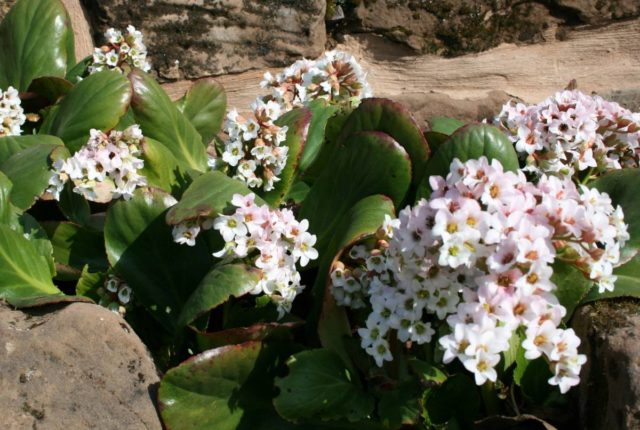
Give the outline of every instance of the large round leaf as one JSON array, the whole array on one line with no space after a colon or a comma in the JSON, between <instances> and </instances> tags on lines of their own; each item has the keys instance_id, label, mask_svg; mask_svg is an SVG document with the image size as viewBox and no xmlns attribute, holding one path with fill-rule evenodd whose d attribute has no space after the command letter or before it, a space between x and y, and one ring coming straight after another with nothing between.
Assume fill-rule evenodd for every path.
<instances>
[{"instance_id":1,"label":"large round leaf","mask_svg":"<svg viewBox=\"0 0 640 430\"><path fill-rule=\"evenodd\" d=\"M141 174L147 179L147 183L151 186L159 188L167 192L171 193L175 188L179 188L179 178L182 178L182 174L172 153L161 143L153 139L146 137L142 143L142 158L144 162L144 166L141 170Z\"/></svg>"},{"instance_id":2,"label":"large round leaf","mask_svg":"<svg viewBox=\"0 0 640 430\"><path fill-rule=\"evenodd\" d=\"M75 61L75 54L73 48L73 33L68 15L62 3L57 0L19 0L7 15L0 25L0 88L5 89L10 85L21 91L26 91L33 79L43 76L53 76L64 77L69 61Z\"/></svg>"},{"instance_id":3,"label":"large round leaf","mask_svg":"<svg viewBox=\"0 0 640 430\"><path fill-rule=\"evenodd\" d=\"M311 189L301 208L300 217L308 219L310 224L310 231L318 236L318 243L316 247L322 254L333 236L340 217L361 199L374 194L382 194L388 196L396 206L403 200L411 182L411 164L406 151L388 135L378 132L362 132L351 135L349 144L337 150L332 167L324 170Z\"/></svg>"},{"instance_id":4,"label":"large round leaf","mask_svg":"<svg viewBox=\"0 0 640 430\"><path fill-rule=\"evenodd\" d=\"M128 76L133 88L133 96L131 104L137 122L141 127L144 135L158 141L167 147L184 169L194 169L200 171L205 171L207 167L207 161L206 150L201 137L196 129L172 102L160 85L149 75L139 70L135 70Z\"/></svg>"},{"instance_id":5,"label":"large round leaf","mask_svg":"<svg viewBox=\"0 0 640 430\"><path fill-rule=\"evenodd\" d=\"M248 293L253 290L260 279L260 274L246 266L241 264L230 264L216 267L209 272L200 283L196 290L192 293L183 308L179 320L179 326L185 326L191 323L198 317L224 303L231 297L240 297Z\"/></svg>"},{"instance_id":6,"label":"large round leaf","mask_svg":"<svg viewBox=\"0 0 640 430\"><path fill-rule=\"evenodd\" d=\"M115 127L126 112L131 99L131 88L128 80L122 75L116 72L107 70L90 75L75 86L60 103L56 112L52 112L53 117L47 132L60 137L72 153L78 150L88 141L90 129L97 129L106 131Z\"/></svg>"},{"instance_id":7,"label":"large round leaf","mask_svg":"<svg viewBox=\"0 0 640 430\"><path fill-rule=\"evenodd\" d=\"M280 180L274 183L274 189L268 192L264 193L263 198L273 207L278 207L289 191L292 185L304 147L312 116L310 110L306 108L299 108L288 112L283 115L276 121L276 125L288 127L286 138L283 143L288 149L286 166L279 175Z\"/></svg>"},{"instance_id":8,"label":"large round leaf","mask_svg":"<svg viewBox=\"0 0 640 430\"><path fill-rule=\"evenodd\" d=\"M610 172L594 181L590 185L602 192L606 192L611 198L614 207L619 205L623 208L625 222L628 224L628 231L630 235L630 239L625 245L623 252L623 257L629 258L637 253L640 248L640 206L636 192L640 187L640 169L624 169Z\"/></svg>"},{"instance_id":9,"label":"large round leaf","mask_svg":"<svg viewBox=\"0 0 640 430\"><path fill-rule=\"evenodd\" d=\"M63 295L52 283L47 259L39 253L34 244L24 237L22 233L15 231L8 226L0 224L0 281L0 299L5 299L10 303L15 299L30 299L50 295Z\"/></svg>"},{"instance_id":10,"label":"large round leaf","mask_svg":"<svg viewBox=\"0 0 640 430\"><path fill-rule=\"evenodd\" d=\"M170 330L174 330L182 307L210 268L212 258L205 244L199 241L192 247L175 244L172 237L172 228L165 223L166 208L165 203L168 195L159 191L152 193L137 193L130 201L119 201L109 209L104 230L107 256L114 269L131 287L140 303L144 305L157 320Z\"/></svg>"},{"instance_id":11,"label":"large round leaf","mask_svg":"<svg viewBox=\"0 0 640 430\"><path fill-rule=\"evenodd\" d=\"M226 93L222 85L211 78L205 78L195 81L182 99L178 102L178 108L192 124L201 136L204 144L207 144L220 132L226 111L227 101Z\"/></svg>"},{"instance_id":12,"label":"large round leaf","mask_svg":"<svg viewBox=\"0 0 640 430\"><path fill-rule=\"evenodd\" d=\"M175 225L187 220L192 220L201 217L213 217L226 211L231 208L230 202L234 194L246 195L252 193L243 182L233 179L218 171L211 171L196 178L183 195L179 203L172 207L167 214L167 223ZM257 204L262 204L266 203L257 195L255 200Z\"/></svg>"},{"instance_id":13,"label":"large round leaf","mask_svg":"<svg viewBox=\"0 0 640 430\"><path fill-rule=\"evenodd\" d=\"M0 138L0 164L1 164L12 156L29 147L40 144L57 145L64 146L64 144L58 137L45 135L24 135L22 136L8 136Z\"/></svg>"},{"instance_id":14,"label":"large round leaf","mask_svg":"<svg viewBox=\"0 0 640 430\"><path fill-rule=\"evenodd\" d=\"M103 238L101 234L84 229L75 224L67 222L44 222L43 226L53 246L53 254L55 261L59 279L69 280L79 278L85 265L88 265L88 269L92 272L102 271L106 271L109 265L106 256Z\"/></svg>"},{"instance_id":15,"label":"large round leaf","mask_svg":"<svg viewBox=\"0 0 640 430\"><path fill-rule=\"evenodd\" d=\"M418 190L418 197L428 197L430 193L429 178L434 175L446 177L450 170L450 164L456 158L463 162L472 159L477 159L484 155L489 161L496 159L501 162L506 171L516 171L519 167L517 155L511 142L506 135L497 128L486 124L472 124L458 129L437 151L428 162Z\"/></svg>"},{"instance_id":16,"label":"large round leaf","mask_svg":"<svg viewBox=\"0 0 640 430\"><path fill-rule=\"evenodd\" d=\"M404 106L391 100L379 98L370 98L364 100L349 116L342 129L340 137L341 142L346 143L351 140L351 135L360 131L380 131L390 136L404 148L410 157L414 174L412 181L415 187L420 179L420 174L424 169L430 154L430 149L419 126L411 114ZM357 145L357 141L352 144Z\"/></svg>"},{"instance_id":17,"label":"large round leaf","mask_svg":"<svg viewBox=\"0 0 640 430\"><path fill-rule=\"evenodd\" d=\"M159 390L159 403L161 416L167 429L215 430L287 430L295 427L277 416L272 406L273 388L273 379L288 354L287 350L270 345L257 342L248 342L243 344L223 347L210 350L193 357L180 365L168 371L161 382Z\"/></svg>"},{"instance_id":18,"label":"large round leaf","mask_svg":"<svg viewBox=\"0 0 640 430\"><path fill-rule=\"evenodd\" d=\"M347 369L339 356L330 350L324 349L316 349L301 352L292 356L287 363L291 372L284 378L276 380L276 386L280 389L280 393L274 401L274 405L279 414L285 418L294 422L307 421L316 422L320 420L332 420L344 418L354 421L366 418L373 411L374 403L373 397L362 390L358 382L353 379L359 377L353 374Z\"/></svg>"},{"instance_id":19,"label":"large round leaf","mask_svg":"<svg viewBox=\"0 0 640 430\"><path fill-rule=\"evenodd\" d=\"M19 152L0 164L0 170L13 182L13 188L11 194L11 200L14 205L20 209L25 210L31 207L37 198L44 192L48 185L51 175L50 171L53 159L68 156L68 152L63 146L46 144L39 144L27 148Z\"/></svg>"},{"instance_id":20,"label":"large round leaf","mask_svg":"<svg viewBox=\"0 0 640 430\"><path fill-rule=\"evenodd\" d=\"M306 140L303 151L298 164L298 174L305 172L314 162L318 156L325 140L325 132L329 119L336 114L339 109L337 106L329 104L329 102L323 99L318 99L311 102L308 106L312 114L311 122L310 122Z\"/></svg>"}]
</instances>

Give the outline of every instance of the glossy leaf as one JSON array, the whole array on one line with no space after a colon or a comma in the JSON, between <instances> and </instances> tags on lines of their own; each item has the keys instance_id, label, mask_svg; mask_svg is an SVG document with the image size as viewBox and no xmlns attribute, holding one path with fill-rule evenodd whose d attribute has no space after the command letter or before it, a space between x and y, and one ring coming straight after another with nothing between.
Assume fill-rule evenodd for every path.
<instances>
[{"instance_id":1,"label":"glossy leaf","mask_svg":"<svg viewBox=\"0 0 640 430\"><path fill-rule=\"evenodd\" d=\"M200 332L196 334L199 347L203 350L215 348L228 345L233 345L253 341L262 341L274 339L281 339L290 336L290 332L304 323L301 322L288 322L284 323L259 323L246 327L238 327L228 328L218 331L204 333Z\"/></svg>"},{"instance_id":2,"label":"glossy leaf","mask_svg":"<svg viewBox=\"0 0 640 430\"><path fill-rule=\"evenodd\" d=\"M398 429L405 425L409 426L418 424L420 416L420 399L422 392L419 382L416 380L411 380L400 383L391 390L382 393L378 407L378 413L383 424L390 429Z\"/></svg>"},{"instance_id":3,"label":"glossy leaf","mask_svg":"<svg viewBox=\"0 0 640 430\"><path fill-rule=\"evenodd\" d=\"M20 209L25 210L31 207L37 198L44 192L48 185L51 175L50 171L52 163L52 159L68 156L68 151L62 146L43 144L39 144L27 148L14 155L0 164L0 170L10 179L13 184L13 188L11 194L11 200L14 205Z\"/></svg>"},{"instance_id":4,"label":"glossy leaf","mask_svg":"<svg viewBox=\"0 0 640 430\"><path fill-rule=\"evenodd\" d=\"M72 153L77 151L87 142L91 128L106 131L115 127L126 112L131 100L131 88L127 78L114 71L103 71L89 76L77 84L59 104L59 107L55 113L48 132L61 138Z\"/></svg>"},{"instance_id":5,"label":"glossy leaf","mask_svg":"<svg viewBox=\"0 0 640 430\"><path fill-rule=\"evenodd\" d=\"M54 262L53 251L53 247L45 231L35 218L28 213L24 213L19 215L14 226L16 231L23 234L32 243L39 255L40 255L46 259L49 270L50 276L55 276L56 272Z\"/></svg>"},{"instance_id":6,"label":"glossy leaf","mask_svg":"<svg viewBox=\"0 0 640 430\"><path fill-rule=\"evenodd\" d=\"M86 226L90 224L91 218L90 206L87 200L81 195L73 191L74 186L72 182L68 182L60 194L60 200L58 205L62 213L70 220L82 226Z\"/></svg>"},{"instance_id":7,"label":"glossy leaf","mask_svg":"<svg viewBox=\"0 0 640 430\"><path fill-rule=\"evenodd\" d=\"M310 231L318 236L318 243L316 247L322 254L335 232L339 218L361 199L374 194L382 194L388 196L396 206L403 200L411 181L411 170L409 158L405 150L387 135L377 132L361 132L351 136L350 143L338 152L331 168L325 170L312 187L300 210L300 217L308 219L310 224Z\"/></svg>"},{"instance_id":8,"label":"glossy leaf","mask_svg":"<svg viewBox=\"0 0 640 430\"><path fill-rule=\"evenodd\" d=\"M342 129L340 136L340 141L345 144L350 144L351 136L355 133L362 131L377 131L382 132L390 136L405 149L411 160L411 170L413 174L412 182L415 187L420 179L420 174L424 169L430 154L430 149L424 136L413 116L404 106L388 99L376 98L370 98L364 100L349 116ZM358 145L356 140L353 145Z\"/></svg>"},{"instance_id":9,"label":"glossy leaf","mask_svg":"<svg viewBox=\"0 0 640 430\"><path fill-rule=\"evenodd\" d=\"M184 306L179 319L179 326L185 326L193 321L198 317L213 309L227 301L231 297L240 297L248 293L253 290L260 279L259 273L242 264L230 264L214 267L202 280L196 289L191 295Z\"/></svg>"},{"instance_id":10,"label":"glossy leaf","mask_svg":"<svg viewBox=\"0 0 640 430\"><path fill-rule=\"evenodd\" d=\"M311 118L311 110L304 108L300 108L287 112L275 121L275 125L288 127L286 138L282 145L289 148L287 155L287 162L285 167L279 175L280 180L274 183L274 189L264 193L263 199L273 207L278 207L289 191L292 185L298 166L299 161L304 147Z\"/></svg>"},{"instance_id":11,"label":"glossy leaf","mask_svg":"<svg viewBox=\"0 0 640 430\"><path fill-rule=\"evenodd\" d=\"M196 80L180 102L179 109L191 123L199 133L205 146L220 132L225 115L227 103L227 97L223 86L210 77Z\"/></svg>"},{"instance_id":12,"label":"glossy leaf","mask_svg":"<svg viewBox=\"0 0 640 430\"><path fill-rule=\"evenodd\" d=\"M275 413L272 406L273 388L273 379L281 364L288 353L286 349L257 342L248 342L243 344L216 348L195 356L167 372L160 385L159 392L159 402L160 414L167 429L215 430L288 430L294 428Z\"/></svg>"},{"instance_id":13,"label":"glossy leaf","mask_svg":"<svg viewBox=\"0 0 640 430\"><path fill-rule=\"evenodd\" d=\"M440 133L449 136L459 129L465 125L465 123L461 121L454 118L444 117L434 117L430 119L429 118L428 122L430 126L430 131Z\"/></svg>"},{"instance_id":14,"label":"glossy leaf","mask_svg":"<svg viewBox=\"0 0 640 430\"><path fill-rule=\"evenodd\" d=\"M178 186L179 182L178 178L182 178L182 174L172 153L161 143L150 138L146 137L142 143L142 158L144 162L144 166L140 172L147 180L148 185L165 191L171 193L174 188Z\"/></svg>"},{"instance_id":15,"label":"glossy leaf","mask_svg":"<svg viewBox=\"0 0 640 430\"><path fill-rule=\"evenodd\" d=\"M447 378L447 374L438 367L434 365L418 359L414 358L409 361L409 365L413 372L418 375L418 376L423 383L429 385L438 385L444 383L448 377Z\"/></svg>"},{"instance_id":16,"label":"glossy leaf","mask_svg":"<svg viewBox=\"0 0 640 430\"><path fill-rule=\"evenodd\" d=\"M213 217L226 211L233 208L230 204L230 202L234 194L239 194L246 195L251 193L244 183L226 176L224 173L217 171L211 171L196 178L183 195L179 203L172 207L167 214L167 223L174 225L189 220L196 219L200 217ZM257 195L255 200L257 204L262 204L266 203Z\"/></svg>"},{"instance_id":17,"label":"glossy leaf","mask_svg":"<svg viewBox=\"0 0 640 430\"><path fill-rule=\"evenodd\" d=\"M90 65L93 59L93 55L88 55L77 63L69 67L65 77L67 80L73 83L78 82L78 78L82 77L87 71L88 66Z\"/></svg>"},{"instance_id":18,"label":"glossy leaf","mask_svg":"<svg viewBox=\"0 0 640 430\"><path fill-rule=\"evenodd\" d=\"M630 235L630 239L625 245L623 251L623 257L627 257L635 255L640 249L640 204L638 204L638 199L637 190L640 189L640 169L630 169L612 171L592 182L590 186L597 189L602 192L606 192L610 197L614 206L620 205L623 209L625 222L628 224L628 231Z\"/></svg>"},{"instance_id":19,"label":"glossy leaf","mask_svg":"<svg viewBox=\"0 0 640 430\"><path fill-rule=\"evenodd\" d=\"M62 3L58 0L19 0L8 13L0 25L0 88L5 89L11 85L20 91L26 91L33 79L43 76L51 76L64 77L69 60L74 61L75 52L69 45L69 40L73 41L73 32L68 14Z\"/></svg>"},{"instance_id":20,"label":"glossy leaf","mask_svg":"<svg viewBox=\"0 0 640 430\"><path fill-rule=\"evenodd\" d=\"M28 91L34 93L43 98L50 104L53 104L70 92L73 87L73 84L65 79L60 77L48 76L34 79L29 87Z\"/></svg>"},{"instance_id":21,"label":"glossy leaf","mask_svg":"<svg viewBox=\"0 0 640 430\"><path fill-rule=\"evenodd\" d=\"M97 272L90 272L88 265L83 267L81 274L76 286L76 295L87 297L97 302L101 299L97 292L99 288L103 288L106 280L106 276L105 273Z\"/></svg>"},{"instance_id":22,"label":"glossy leaf","mask_svg":"<svg viewBox=\"0 0 640 430\"><path fill-rule=\"evenodd\" d=\"M338 107L330 104L325 99L318 99L311 102L308 106L311 112L312 116L307 135L306 143L298 164L298 169L299 173L306 171L314 162L318 156L322 148L325 138L325 132L329 119L338 112Z\"/></svg>"},{"instance_id":23,"label":"glossy leaf","mask_svg":"<svg viewBox=\"0 0 640 430\"><path fill-rule=\"evenodd\" d=\"M50 295L63 295L52 283L47 259L39 253L34 244L24 237L22 233L15 231L8 225L0 225L0 280L0 299L4 299L11 303L15 299L26 299L30 300L39 297Z\"/></svg>"},{"instance_id":24,"label":"glossy leaf","mask_svg":"<svg viewBox=\"0 0 640 430\"><path fill-rule=\"evenodd\" d=\"M130 285L138 301L169 331L175 330L181 309L209 269L212 259L205 244L200 241L193 247L179 245L173 242L172 228L165 223L167 194L159 191L155 191L146 194L138 193L129 201L118 201L109 209L104 230L107 256L116 273Z\"/></svg>"},{"instance_id":25,"label":"glossy leaf","mask_svg":"<svg viewBox=\"0 0 640 430\"><path fill-rule=\"evenodd\" d=\"M554 292L560 303L566 308L567 313L563 320L567 321L570 319L576 307L585 297L593 284L593 282L585 277L584 274L573 266L562 262L556 262L553 266L553 274L551 280L557 287L557 290Z\"/></svg>"},{"instance_id":26,"label":"glossy leaf","mask_svg":"<svg viewBox=\"0 0 640 430\"><path fill-rule=\"evenodd\" d=\"M53 254L56 264L59 279L78 279L84 266L88 265L90 271L94 272L101 271L106 271L109 267L106 255L102 234L93 232L82 228L75 224L67 222L46 222L43 226L49 237L53 246Z\"/></svg>"},{"instance_id":27,"label":"glossy leaf","mask_svg":"<svg viewBox=\"0 0 640 430\"><path fill-rule=\"evenodd\" d=\"M613 291L606 291L600 294L598 287L594 286L584 299L583 302L588 302L602 299L620 297L633 297L640 298L640 253L630 261L619 267L614 269L613 273L617 278Z\"/></svg>"},{"instance_id":28,"label":"glossy leaf","mask_svg":"<svg viewBox=\"0 0 640 430\"><path fill-rule=\"evenodd\" d=\"M183 168L205 171L207 167L207 159L205 147L197 130L172 102L160 85L150 76L139 70L135 70L128 75L133 89L133 96L131 104L135 117L145 136L156 140L163 144L174 156Z\"/></svg>"},{"instance_id":29,"label":"glossy leaf","mask_svg":"<svg viewBox=\"0 0 640 430\"><path fill-rule=\"evenodd\" d=\"M316 349L301 352L292 356L287 362L289 369L289 373L286 377L276 380L276 386L280 389L280 393L274 401L275 408L282 417L294 422L304 421L333 420L347 417L351 422L366 418L373 411L374 401L370 394L364 392L353 379L359 377L350 372L345 366L341 358L334 352L324 349Z\"/></svg>"},{"instance_id":30,"label":"glossy leaf","mask_svg":"<svg viewBox=\"0 0 640 430\"><path fill-rule=\"evenodd\" d=\"M449 172L451 163L456 157L463 162L472 159L477 159L485 155L490 161L496 159L501 162L506 171L515 171L519 169L517 154L509 138L496 127L485 124L474 124L460 128L440 147L427 164L418 191L418 198L430 196L429 176L437 175L445 177Z\"/></svg>"},{"instance_id":31,"label":"glossy leaf","mask_svg":"<svg viewBox=\"0 0 640 430\"><path fill-rule=\"evenodd\" d=\"M65 146L64 144L58 137L45 135L23 135L21 136L8 136L0 138L0 164L19 152L27 148L41 144Z\"/></svg>"},{"instance_id":32,"label":"glossy leaf","mask_svg":"<svg viewBox=\"0 0 640 430\"><path fill-rule=\"evenodd\" d=\"M19 210L11 204L10 198L11 192L13 185L11 181L5 174L0 171L0 224L6 224L8 225L12 223L16 217L16 212Z\"/></svg>"}]
</instances>

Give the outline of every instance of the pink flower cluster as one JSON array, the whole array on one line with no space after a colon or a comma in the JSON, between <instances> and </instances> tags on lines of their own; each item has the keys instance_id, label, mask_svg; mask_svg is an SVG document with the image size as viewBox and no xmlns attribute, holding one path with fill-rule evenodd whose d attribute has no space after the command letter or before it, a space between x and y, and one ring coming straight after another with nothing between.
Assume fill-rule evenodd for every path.
<instances>
[{"instance_id":1,"label":"pink flower cluster","mask_svg":"<svg viewBox=\"0 0 640 430\"><path fill-rule=\"evenodd\" d=\"M520 103L509 103L504 106L500 114L494 119L494 123L506 129L518 152L526 161L526 170L549 174L572 175L578 172L587 171L594 176L609 170L630 167L638 167L640 163L640 113L634 113L614 102L609 102L598 96L588 96L577 90L565 90L536 105L527 105Z\"/></svg>"},{"instance_id":2,"label":"pink flower cluster","mask_svg":"<svg viewBox=\"0 0 640 430\"><path fill-rule=\"evenodd\" d=\"M224 248L212 255L227 260L243 259L259 270L261 277L251 294L267 294L277 306L280 317L291 310L292 303L298 293L304 289L296 264L305 267L310 260L317 259L318 253L314 246L317 237L307 232L309 224L307 220L297 221L292 211L285 209L279 210L270 209L267 204L260 206L256 204L254 194L243 195L235 194L231 202L237 209L230 215L222 215L204 222L202 228L207 229L212 227L220 232L225 242ZM174 228L174 241L181 243L195 244L195 237L200 230L196 223L190 221L186 227L179 225ZM188 240L182 240L181 233L188 236Z\"/></svg>"},{"instance_id":3,"label":"pink flower cluster","mask_svg":"<svg viewBox=\"0 0 640 430\"><path fill-rule=\"evenodd\" d=\"M359 285L360 301L351 299L357 306L367 297L372 309L364 328L359 329L363 347L381 364L385 360L393 360L386 335L393 329L399 341L430 342L435 330L425 320L430 313L440 320L445 319L452 332L439 339L446 364L457 357L468 370L474 373L477 385L497 378L495 367L520 327L527 328L522 344L530 360L545 355L555 374L549 381L565 392L579 381L579 371L586 358L577 353L578 339L572 330L558 328L566 312L553 293L557 286L551 280L553 263L559 260L577 267L603 290L612 288L615 281L612 269L619 261L620 249L629 237L621 209L613 207L608 195L584 188L581 194L572 180L542 175L537 186L527 181L523 173L505 172L497 159L490 163L484 157L464 163L454 159L448 178L432 177L430 183L433 190L431 197L401 211L398 220L387 220L383 229L391 234L388 242L380 241L374 250L352 249L350 258L365 262L363 269L347 271L338 264L332 274L334 295L340 304L349 305L341 296L351 278Z\"/></svg>"}]
</instances>

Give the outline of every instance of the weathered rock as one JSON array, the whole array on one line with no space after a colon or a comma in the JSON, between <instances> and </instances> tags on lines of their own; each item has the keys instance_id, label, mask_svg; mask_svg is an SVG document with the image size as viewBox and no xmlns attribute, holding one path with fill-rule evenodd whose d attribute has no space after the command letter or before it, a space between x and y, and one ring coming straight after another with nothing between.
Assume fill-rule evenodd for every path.
<instances>
[{"instance_id":1,"label":"weathered rock","mask_svg":"<svg viewBox=\"0 0 640 430\"><path fill-rule=\"evenodd\" d=\"M582 342L580 350L586 354L588 360L581 372L581 383L579 389L579 405L581 428L592 430L606 429L611 430L625 429L632 430L640 428L640 301L632 299L619 299L602 301L581 307L574 315L572 325Z\"/></svg>"},{"instance_id":2,"label":"weathered rock","mask_svg":"<svg viewBox=\"0 0 640 430\"><path fill-rule=\"evenodd\" d=\"M93 26L95 41L101 41L104 30L109 27L123 28L130 23L142 31L151 56L152 63L161 78L172 80L241 72L252 69L287 65L301 57L317 57L324 51L326 39L324 16L325 0L267 0L263 1L239 0L160 0L152 2L144 0L83 0Z\"/></svg>"},{"instance_id":3,"label":"weathered rock","mask_svg":"<svg viewBox=\"0 0 640 430\"><path fill-rule=\"evenodd\" d=\"M419 53L434 53L446 56L453 56L471 52L480 52L503 43L537 43L549 38L564 39L574 27L584 24L605 24L615 20L640 16L640 3L636 0L559 0L537 1L491 0L443 0L435 1L413 0L390 0L356 1L346 1L346 19L340 24L333 26L336 35L363 32L371 32L383 35L389 39L405 44Z\"/></svg>"},{"instance_id":4,"label":"weathered rock","mask_svg":"<svg viewBox=\"0 0 640 430\"><path fill-rule=\"evenodd\" d=\"M159 380L155 367L145 347L127 323L119 316L99 306L83 303L76 303L61 307L47 308L34 313L24 313L0 304L0 414L3 429L65 429L162 429L154 404L155 390Z\"/></svg>"}]
</instances>

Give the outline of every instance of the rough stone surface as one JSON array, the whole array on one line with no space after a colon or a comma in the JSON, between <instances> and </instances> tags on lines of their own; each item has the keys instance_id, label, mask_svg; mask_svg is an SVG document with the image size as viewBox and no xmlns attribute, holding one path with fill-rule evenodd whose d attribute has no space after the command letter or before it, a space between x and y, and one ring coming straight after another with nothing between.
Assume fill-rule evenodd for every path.
<instances>
[{"instance_id":1,"label":"rough stone surface","mask_svg":"<svg viewBox=\"0 0 640 430\"><path fill-rule=\"evenodd\" d=\"M83 303L75 303L62 307L50 307L31 313L24 313L0 304L0 415L3 429L44 429L51 430L87 429L114 430L162 429L154 404L155 390L159 380L155 367L145 347L127 323L117 315L99 306Z\"/></svg>"},{"instance_id":2,"label":"rough stone surface","mask_svg":"<svg viewBox=\"0 0 640 430\"><path fill-rule=\"evenodd\" d=\"M586 354L588 360L581 372L581 383L579 389L579 405L581 428L592 430L606 429L611 430L635 430L640 428L640 300L628 299L602 301L581 307L573 317L572 325L582 342L580 350Z\"/></svg>"},{"instance_id":3,"label":"rough stone surface","mask_svg":"<svg viewBox=\"0 0 640 430\"><path fill-rule=\"evenodd\" d=\"M103 31L109 27L123 28L128 24L134 25L144 33L152 63L161 78L172 80L240 72L252 69L287 65L301 57L317 57L324 51L326 40L324 16L325 0L160 0L151 2L144 0L83 0L95 32L94 39L101 42Z\"/></svg>"},{"instance_id":4,"label":"rough stone surface","mask_svg":"<svg viewBox=\"0 0 640 430\"><path fill-rule=\"evenodd\" d=\"M503 43L538 43L550 37L564 39L575 26L583 24L605 24L613 20L629 18L640 15L640 3L636 0L524 0L434 0L346 0L342 1L345 19L335 22L331 28L336 35L358 32L371 32L383 35L391 40L403 43L419 53L432 53L448 56L453 56L471 52L479 52ZM329 11L336 0L329 1Z\"/></svg>"}]
</instances>

